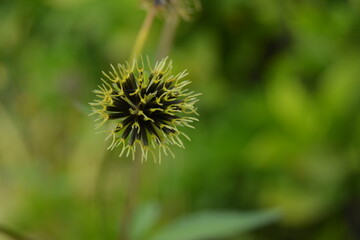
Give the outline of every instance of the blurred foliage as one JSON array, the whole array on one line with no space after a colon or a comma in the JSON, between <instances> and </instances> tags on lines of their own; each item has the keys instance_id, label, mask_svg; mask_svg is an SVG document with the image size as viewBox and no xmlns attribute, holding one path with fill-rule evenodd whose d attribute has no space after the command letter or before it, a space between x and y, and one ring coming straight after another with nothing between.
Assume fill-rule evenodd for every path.
<instances>
[{"instance_id":1,"label":"blurred foliage","mask_svg":"<svg viewBox=\"0 0 360 240\"><path fill-rule=\"evenodd\" d=\"M186 239L190 240L213 239L217 239L227 237L240 232L246 232L253 229L270 223L279 218L279 212L275 211L270 211L264 212L241 213L227 212L206 212L194 214L178 220L166 227L150 240L182 240Z\"/></svg>"},{"instance_id":2,"label":"blurred foliage","mask_svg":"<svg viewBox=\"0 0 360 240\"><path fill-rule=\"evenodd\" d=\"M188 68L193 89L203 93L199 104L200 122L196 124L196 130L186 131L192 139L185 149L176 151L176 159L168 158L160 165L149 162L143 165L138 213L134 220L134 239L143 237L142 232L168 225L177 217L204 210L252 210L280 208L284 216L282 221L246 234L219 239L359 239L360 208L360 4L357 0L279 1L257 0L202 1L202 11L194 15L192 21L180 24L171 54L176 71ZM139 7L138 1L60 0L0 0L0 222L40 239L116 239L119 217L123 207L131 160L117 158L117 151L107 152L103 134L94 134L93 119L86 116L91 111L87 103L93 99L92 91L99 82L101 70L109 70L109 64L126 61L145 13ZM158 17L143 54L154 56L163 20Z\"/></svg>"}]
</instances>

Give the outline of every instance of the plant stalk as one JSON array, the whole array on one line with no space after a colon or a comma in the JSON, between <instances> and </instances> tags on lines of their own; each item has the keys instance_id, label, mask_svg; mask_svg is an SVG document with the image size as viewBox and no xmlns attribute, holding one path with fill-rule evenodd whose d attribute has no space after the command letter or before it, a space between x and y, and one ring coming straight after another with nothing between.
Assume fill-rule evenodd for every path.
<instances>
[{"instance_id":1,"label":"plant stalk","mask_svg":"<svg viewBox=\"0 0 360 240\"><path fill-rule=\"evenodd\" d=\"M142 155L141 151L138 147L135 153L135 162L131 166L131 170L128 184L126 193L127 193L123 210L120 221L120 229L119 240L130 240L130 230L137 201L139 193L141 171L142 165ZM157 59L163 58L169 54L175 34L179 21L179 17L176 11L174 10L168 13L164 27L161 34L160 41L157 52ZM154 6L148 10L147 15L140 29L135 42L130 58L137 57L142 51L152 25L157 10Z\"/></svg>"},{"instance_id":2,"label":"plant stalk","mask_svg":"<svg viewBox=\"0 0 360 240\"><path fill-rule=\"evenodd\" d=\"M177 12L175 9L171 9L167 15L165 23L163 27L157 51L157 55L156 59L159 60L169 55L170 50L172 46L175 35L175 33L179 23L179 17Z\"/></svg>"},{"instance_id":3,"label":"plant stalk","mask_svg":"<svg viewBox=\"0 0 360 240\"><path fill-rule=\"evenodd\" d=\"M132 219L138 196L140 181L140 174L142 161L141 150L137 149L135 153L135 162L131 166L131 171L128 184L126 193L127 193L123 210L120 221L120 227L119 240L128 240L130 236L129 235L129 229L131 226ZM147 14L141 27L136 38L130 57L129 61L131 62L133 58L137 58L143 49L155 17L157 10L154 6L148 9Z\"/></svg>"},{"instance_id":4,"label":"plant stalk","mask_svg":"<svg viewBox=\"0 0 360 240\"><path fill-rule=\"evenodd\" d=\"M127 193L123 210L120 221L120 229L119 240L129 240L130 238L129 233L130 235L130 229L133 218L134 213L137 203L139 192L141 171L142 165L142 159L141 161L142 155L141 150L137 147L135 154L135 160L133 164L131 164L131 170L128 184L126 193Z\"/></svg>"},{"instance_id":5,"label":"plant stalk","mask_svg":"<svg viewBox=\"0 0 360 240\"><path fill-rule=\"evenodd\" d=\"M33 240L33 239L14 230L2 225L0 225L0 233L12 239L17 240Z\"/></svg>"},{"instance_id":6,"label":"plant stalk","mask_svg":"<svg viewBox=\"0 0 360 240\"><path fill-rule=\"evenodd\" d=\"M130 56L130 59L135 58L141 53L147 38L155 17L157 9L154 7L148 9L147 15L139 31Z\"/></svg>"}]
</instances>

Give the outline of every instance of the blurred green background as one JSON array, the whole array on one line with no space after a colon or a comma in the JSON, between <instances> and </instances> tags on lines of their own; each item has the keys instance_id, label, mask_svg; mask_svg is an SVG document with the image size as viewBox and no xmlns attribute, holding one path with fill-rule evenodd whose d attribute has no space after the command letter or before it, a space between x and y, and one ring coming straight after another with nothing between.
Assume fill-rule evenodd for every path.
<instances>
[{"instance_id":1,"label":"blurred green background","mask_svg":"<svg viewBox=\"0 0 360 240\"><path fill-rule=\"evenodd\" d=\"M275 208L283 211L281 220L250 232L214 239L312 239L321 240L360 239L360 2L356 0L306 0L300 1L238 0L204 1L201 11L196 13L191 21L180 24L170 56L174 63L174 71L189 70L193 89L203 93L198 104L200 119L195 129L184 130L193 140L186 143L186 150L175 149L175 160L170 157L163 160L161 165L149 161L142 166L140 188L137 203L139 216L149 217L155 223L148 235L179 217L205 210L249 211ZM92 91L99 82L102 70L110 70L109 64L127 60L132 46L145 15L136 0L0 0L0 223L39 239L65 240L94 239L116 239L130 175L131 159L117 158L118 150L106 151L105 135L95 134L93 118L87 116L91 111L87 103L94 99ZM154 57L164 17L157 17L143 54ZM0 239L11 239L1 234Z\"/></svg>"}]
</instances>

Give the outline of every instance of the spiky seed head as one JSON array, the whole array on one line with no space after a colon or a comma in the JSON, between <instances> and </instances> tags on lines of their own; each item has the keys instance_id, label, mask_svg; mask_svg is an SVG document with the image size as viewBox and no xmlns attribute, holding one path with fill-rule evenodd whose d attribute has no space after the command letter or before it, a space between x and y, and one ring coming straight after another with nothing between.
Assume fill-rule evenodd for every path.
<instances>
[{"instance_id":1,"label":"spiky seed head","mask_svg":"<svg viewBox=\"0 0 360 240\"><path fill-rule=\"evenodd\" d=\"M169 146L176 145L180 147L184 147L182 140L180 138L181 135L190 140L187 135L178 129L179 126L194 127L190 124L198 119L190 115L198 115L194 104L198 101L197 96L199 95L185 88L191 81L183 79L188 75L186 70L175 75L171 73L172 67L172 63L166 58L156 63L152 68L149 60L145 67L142 58L139 62L134 59L131 64L127 63L123 65L118 64L117 68L111 65L112 70L107 73L103 72L105 78L94 92L98 98L91 103L93 114L98 115L96 128L99 128L107 122L114 122L110 128L108 138L112 140L108 149L113 149L118 146L121 148L120 156L124 154L127 156L132 155L134 160L136 148L140 146L141 152L141 160L146 161L148 157L148 152L152 153L154 160L159 159L160 162L162 153L173 155ZM154 154L156 150L159 154Z\"/></svg>"}]
</instances>

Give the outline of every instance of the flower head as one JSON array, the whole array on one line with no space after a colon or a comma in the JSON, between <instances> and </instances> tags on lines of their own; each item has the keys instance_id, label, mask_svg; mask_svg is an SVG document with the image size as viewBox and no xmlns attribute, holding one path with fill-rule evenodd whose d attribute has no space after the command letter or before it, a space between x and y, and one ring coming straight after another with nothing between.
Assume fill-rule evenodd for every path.
<instances>
[{"instance_id":1,"label":"flower head","mask_svg":"<svg viewBox=\"0 0 360 240\"><path fill-rule=\"evenodd\" d=\"M199 95L185 88L191 81L182 79L188 74L185 70L176 75L171 74L172 65L166 58L161 61L156 63L153 69L150 62L145 70L143 60L139 63L134 59L131 65L127 63L123 65L118 64L117 69L111 65L112 70L107 73L103 72L106 79L102 79L103 84L93 92L100 98L91 103L93 114L100 116L97 120L101 122L96 125L96 129L104 125L103 124L109 121L114 121L113 127L109 130L110 135L107 137L112 139L109 149L113 149L118 146L122 147L120 156L126 152L126 157L131 153L134 159L136 147L140 147L142 155L142 160L146 160L149 152L153 153L155 159L154 149L158 148L159 162L161 158L162 151L166 156L169 151L173 155L168 145L176 145L180 147L184 147L183 143L180 138L181 135L188 139L188 136L177 129L180 126L194 127L190 124L198 119L187 115L192 114L197 114L194 104L198 101L197 96Z\"/></svg>"}]
</instances>

